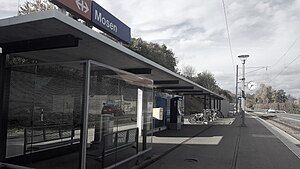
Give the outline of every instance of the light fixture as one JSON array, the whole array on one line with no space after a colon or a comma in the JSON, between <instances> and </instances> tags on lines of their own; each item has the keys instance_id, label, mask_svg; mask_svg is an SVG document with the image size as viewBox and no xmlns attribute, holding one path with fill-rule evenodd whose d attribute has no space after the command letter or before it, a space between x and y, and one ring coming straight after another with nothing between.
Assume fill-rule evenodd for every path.
<instances>
[{"instance_id":1,"label":"light fixture","mask_svg":"<svg viewBox=\"0 0 300 169\"><path fill-rule=\"evenodd\" d=\"M241 61L244 62L246 61L249 56L250 55L239 55L238 58L240 58Z\"/></svg>"}]
</instances>

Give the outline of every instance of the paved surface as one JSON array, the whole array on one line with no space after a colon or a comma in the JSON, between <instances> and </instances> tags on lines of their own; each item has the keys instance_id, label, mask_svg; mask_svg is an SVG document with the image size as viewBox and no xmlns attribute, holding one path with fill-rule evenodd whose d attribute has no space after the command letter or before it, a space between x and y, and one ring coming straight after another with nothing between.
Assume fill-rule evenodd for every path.
<instances>
[{"instance_id":1,"label":"paved surface","mask_svg":"<svg viewBox=\"0 0 300 169\"><path fill-rule=\"evenodd\" d=\"M176 132L177 136L171 134L166 131L155 137L155 139L162 137L165 139L161 145L158 140L153 145L153 153L158 156L158 160L146 168L149 169L187 169L191 168L204 169L299 169L300 161L297 156L292 153L282 142L258 121L254 118L247 116L246 121L247 127L239 127L240 121L239 117L232 125L217 125L209 127L205 126L185 126L185 131ZM181 141L185 139L181 144L176 144L175 139L177 138ZM171 141L169 144L166 140L169 136ZM194 130L188 130L189 127L194 128ZM194 131L197 127L198 134ZM191 138L186 139L189 135Z\"/></svg>"}]
</instances>

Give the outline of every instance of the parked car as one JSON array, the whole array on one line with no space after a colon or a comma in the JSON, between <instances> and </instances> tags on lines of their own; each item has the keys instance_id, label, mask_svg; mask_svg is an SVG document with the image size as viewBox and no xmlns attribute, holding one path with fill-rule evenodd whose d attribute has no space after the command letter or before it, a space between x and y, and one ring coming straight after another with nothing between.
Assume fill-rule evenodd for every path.
<instances>
[{"instance_id":1,"label":"parked car","mask_svg":"<svg viewBox=\"0 0 300 169\"><path fill-rule=\"evenodd\" d=\"M102 109L102 114L109 114L115 116L121 116L125 115L125 113L120 106L116 105L105 105Z\"/></svg>"}]
</instances>

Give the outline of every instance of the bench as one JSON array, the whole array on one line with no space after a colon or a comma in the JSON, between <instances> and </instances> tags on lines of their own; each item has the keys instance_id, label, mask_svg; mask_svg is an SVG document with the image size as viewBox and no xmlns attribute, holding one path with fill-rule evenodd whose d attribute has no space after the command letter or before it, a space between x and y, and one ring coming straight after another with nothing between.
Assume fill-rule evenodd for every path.
<instances>
[{"instance_id":1,"label":"bench","mask_svg":"<svg viewBox=\"0 0 300 169\"><path fill-rule=\"evenodd\" d=\"M102 167L104 167L104 163L105 157L115 153L118 151L126 150L128 148L134 148L136 152L137 155L138 151L138 142L139 132L138 128L131 128L133 129L124 130L111 133L107 134L104 134L102 139L98 145L91 145L91 148L89 148L88 152L93 152L93 150L96 150L96 153L87 153L87 157L89 157L98 161L102 161Z\"/></svg>"},{"instance_id":2,"label":"bench","mask_svg":"<svg viewBox=\"0 0 300 169\"><path fill-rule=\"evenodd\" d=\"M28 152L33 151L37 151L54 148L61 146L64 146L68 144L72 145L73 143L78 141L78 139L74 139L75 133L75 129L73 125L52 125L44 126L32 127L28 127L24 129L24 149L23 151L24 155Z\"/></svg>"}]
</instances>

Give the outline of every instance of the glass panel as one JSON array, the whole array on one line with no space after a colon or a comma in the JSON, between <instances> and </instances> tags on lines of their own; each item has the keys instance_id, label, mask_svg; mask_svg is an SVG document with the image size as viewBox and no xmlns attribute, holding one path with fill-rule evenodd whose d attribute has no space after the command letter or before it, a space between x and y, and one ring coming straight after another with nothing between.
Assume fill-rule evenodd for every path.
<instances>
[{"instance_id":1,"label":"glass panel","mask_svg":"<svg viewBox=\"0 0 300 169\"><path fill-rule=\"evenodd\" d=\"M147 149L151 147L152 147L152 139L153 131L152 133L153 127L153 117L152 119L153 111L153 91L147 88L144 88L143 91L143 120L144 118L143 125L144 125L143 128L144 130L143 137L144 135L143 139L146 139L146 145L144 145L143 149Z\"/></svg>"},{"instance_id":2,"label":"glass panel","mask_svg":"<svg viewBox=\"0 0 300 169\"><path fill-rule=\"evenodd\" d=\"M79 168L79 160L80 134L82 123L83 92L84 84L84 69L85 64L81 63L63 63L59 64L45 64L13 66L11 68L9 107L8 133L7 144L7 157L13 159L14 157L23 156L28 166L35 168Z\"/></svg>"},{"instance_id":3,"label":"glass panel","mask_svg":"<svg viewBox=\"0 0 300 169\"><path fill-rule=\"evenodd\" d=\"M111 166L136 154L140 151L142 137L138 137L137 120L137 104L138 88L147 89L151 94L152 90L152 81L130 74L121 71L95 62L91 67L90 97L88 127L87 164L87 169ZM152 98L149 97L152 103Z\"/></svg>"}]
</instances>

